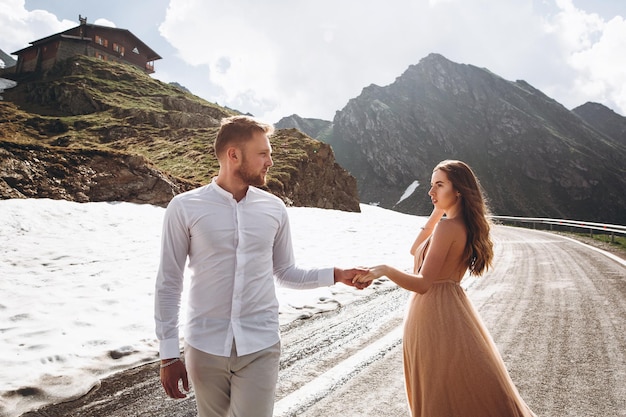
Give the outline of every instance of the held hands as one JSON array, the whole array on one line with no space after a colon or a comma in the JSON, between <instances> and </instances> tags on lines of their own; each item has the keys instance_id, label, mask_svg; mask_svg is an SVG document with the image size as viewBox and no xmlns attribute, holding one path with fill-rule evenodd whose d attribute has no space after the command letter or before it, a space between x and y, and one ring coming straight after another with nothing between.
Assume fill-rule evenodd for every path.
<instances>
[{"instance_id":1,"label":"held hands","mask_svg":"<svg viewBox=\"0 0 626 417\"><path fill-rule=\"evenodd\" d=\"M179 381L182 381L182 386L185 391L189 392L189 385L187 373L184 363L179 360L175 360L175 362L168 364L170 362L175 359L161 360L160 378L161 383L169 398L179 399L186 398L186 395L179 388Z\"/></svg>"},{"instance_id":2,"label":"held hands","mask_svg":"<svg viewBox=\"0 0 626 417\"><path fill-rule=\"evenodd\" d=\"M368 287L372 282L355 282L356 277L367 274L368 270L365 268L354 268L345 270L338 268L334 268L334 275L335 283L341 282L346 285L354 287L358 289L363 289Z\"/></svg>"},{"instance_id":3,"label":"held hands","mask_svg":"<svg viewBox=\"0 0 626 417\"><path fill-rule=\"evenodd\" d=\"M387 265L380 265L368 268L367 268L363 274L356 274L352 281L356 287L356 285L370 285L372 281L382 276L387 275Z\"/></svg>"}]
</instances>

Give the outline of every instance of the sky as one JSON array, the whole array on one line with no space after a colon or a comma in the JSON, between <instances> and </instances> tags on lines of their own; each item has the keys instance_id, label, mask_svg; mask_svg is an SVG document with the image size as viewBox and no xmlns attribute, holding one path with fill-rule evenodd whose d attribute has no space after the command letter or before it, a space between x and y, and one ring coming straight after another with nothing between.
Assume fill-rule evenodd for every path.
<instances>
[{"instance_id":1,"label":"sky","mask_svg":"<svg viewBox=\"0 0 626 417\"><path fill-rule=\"evenodd\" d=\"M178 82L203 99L253 115L272 123L290 115L329 120L364 88L372 84L388 86L407 69L431 53L438 53L455 62L485 68L508 80L524 80L570 109L590 101L601 103L622 115L626 115L626 0L269 0L265 1L245 0L0 0L0 49L10 53L28 46L30 42L78 25L79 13L91 23L129 29L163 58L156 61L154 77L165 82Z\"/></svg>"},{"instance_id":2,"label":"sky","mask_svg":"<svg viewBox=\"0 0 626 417\"><path fill-rule=\"evenodd\" d=\"M158 347L154 330L153 310L154 288L159 259L160 238L164 209L160 207L119 202L83 203L45 199L0 199L0 324L0 370L0 416L14 417L38 405L83 394L106 375L157 359ZM303 267L337 266L347 268L388 262L408 271L413 265L409 249L425 218L361 204L361 213L298 207L288 207L296 260ZM293 290L277 287L281 325L301 317L332 310L393 284L387 280L361 291L342 284L311 290ZM24 387L38 389L40 394L23 397L6 393Z\"/></svg>"}]
</instances>

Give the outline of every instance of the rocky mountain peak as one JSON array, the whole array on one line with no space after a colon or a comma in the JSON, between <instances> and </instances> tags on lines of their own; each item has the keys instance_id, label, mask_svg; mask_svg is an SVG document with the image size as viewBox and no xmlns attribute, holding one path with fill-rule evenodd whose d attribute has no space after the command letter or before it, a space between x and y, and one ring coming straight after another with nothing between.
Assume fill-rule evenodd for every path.
<instances>
[{"instance_id":1,"label":"rocky mountain peak","mask_svg":"<svg viewBox=\"0 0 626 417\"><path fill-rule=\"evenodd\" d=\"M574 218L585 220L626 223L626 201L625 171L626 149L623 143L603 135L573 112L524 81L509 81L485 69L450 61L438 54L432 54L410 67L389 86L369 86L337 113L333 121L333 133L329 140L335 150L338 162L356 176L362 201L417 214L426 214L431 210L425 186L418 187L412 196L399 202L407 187L416 182L424 185L429 183L432 168L443 159L461 159L472 166L481 180L496 214L509 215Z\"/></svg>"},{"instance_id":2,"label":"rocky mountain peak","mask_svg":"<svg viewBox=\"0 0 626 417\"><path fill-rule=\"evenodd\" d=\"M616 140L618 144L626 145L626 117L622 116L605 106L598 103L588 102L572 110L572 112L579 116L583 121L596 130L604 135L610 140Z\"/></svg>"}]
</instances>

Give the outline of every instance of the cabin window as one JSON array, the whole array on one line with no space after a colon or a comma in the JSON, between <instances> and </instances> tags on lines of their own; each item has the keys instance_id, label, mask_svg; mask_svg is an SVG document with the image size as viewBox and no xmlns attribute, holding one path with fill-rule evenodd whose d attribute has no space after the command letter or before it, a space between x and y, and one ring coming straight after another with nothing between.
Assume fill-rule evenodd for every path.
<instances>
[{"instance_id":1,"label":"cabin window","mask_svg":"<svg viewBox=\"0 0 626 417\"><path fill-rule=\"evenodd\" d=\"M102 36L96 35L95 37L95 41L96 43L105 47L108 47L108 40L101 37Z\"/></svg>"},{"instance_id":2,"label":"cabin window","mask_svg":"<svg viewBox=\"0 0 626 417\"><path fill-rule=\"evenodd\" d=\"M118 53L122 56L124 56L125 50L125 49L123 46L116 43L114 43L113 46L113 50Z\"/></svg>"},{"instance_id":3,"label":"cabin window","mask_svg":"<svg viewBox=\"0 0 626 417\"><path fill-rule=\"evenodd\" d=\"M134 47L132 51L133 53L138 54L139 54L139 51L137 47Z\"/></svg>"}]
</instances>

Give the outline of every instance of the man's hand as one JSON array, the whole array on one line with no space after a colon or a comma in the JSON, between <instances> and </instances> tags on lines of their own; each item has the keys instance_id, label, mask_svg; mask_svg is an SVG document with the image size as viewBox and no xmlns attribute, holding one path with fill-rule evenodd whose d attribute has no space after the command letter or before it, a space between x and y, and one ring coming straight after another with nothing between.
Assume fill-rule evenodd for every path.
<instances>
[{"instance_id":1,"label":"man's hand","mask_svg":"<svg viewBox=\"0 0 626 417\"><path fill-rule=\"evenodd\" d=\"M371 281L367 282L359 282L356 278L360 276L366 275L369 271L365 268L354 268L345 270L340 268L334 268L334 277L335 283L339 282L344 284L350 286L354 287L358 289L363 289L368 287L371 283Z\"/></svg>"},{"instance_id":2,"label":"man's hand","mask_svg":"<svg viewBox=\"0 0 626 417\"><path fill-rule=\"evenodd\" d=\"M381 277L382 276L387 275L387 265L379 265L365 269L366 274L360 274L356 275L353 279L354 283L363 285L365 284L369 285L372 281Z\"/></svg>"},{"instance_id":3,"label":"man's hand","mask_svg":"<svg viewBox=\"0 0 626 417\"><path fill-rule=\"evenodd\" d=\"M179 381L182 381L182 386L185 391L189 392L189 386L187 372L184 363L178 359L175 363L173 363L164 367L162 366L170 362L175 359L172 359L161 360L160 378L161 383L167 395L172 398L177 399L186 398L186 395L179 388Z\"/></svg>"}]
</instances>

